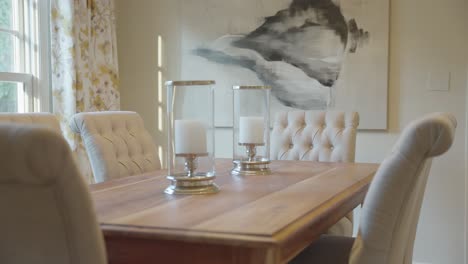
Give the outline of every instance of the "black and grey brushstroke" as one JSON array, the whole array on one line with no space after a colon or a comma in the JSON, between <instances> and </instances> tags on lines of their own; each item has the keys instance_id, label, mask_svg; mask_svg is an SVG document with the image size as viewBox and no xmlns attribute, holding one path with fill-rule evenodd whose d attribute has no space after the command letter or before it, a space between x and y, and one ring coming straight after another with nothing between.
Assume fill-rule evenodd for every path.
<instances>
[{"instance_id":1,"label":"black and grey brushstroke","mask_svg":"<svg viewBox=\"0 0 468 264\"><path fill-rule=\"evenodd\" d=\"M216 63L235 65L251 70L256 73L259 79L273 88L273 95L284 105L301 109L325 109L332 99L331 89L338 79L344 58L345 52L355 52L359 44L369 38L369 33L360 29L354 19L347 22L341 11L338 1L326 0L293 0L288 9L278 11L275 15L265 18L265 22L255 30L245 35L229 35L221 37L208 47L194 49L195 54Z\"/></svg>"}]
</instances>

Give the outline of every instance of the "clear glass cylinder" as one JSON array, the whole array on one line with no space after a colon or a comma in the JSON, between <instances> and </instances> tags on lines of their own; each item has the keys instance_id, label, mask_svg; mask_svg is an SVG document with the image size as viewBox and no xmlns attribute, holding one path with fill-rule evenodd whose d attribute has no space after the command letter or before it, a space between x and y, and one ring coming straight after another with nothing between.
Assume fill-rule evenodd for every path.
<instances>
[{"instance_id":1,"label":"clear glass cylinder","mask_svg":"<svg viewBox=\"0 0 468 264\"><path fill-rule=\"evenodd\" d=\"M270 173L269 167L270 159L270 98L271 88L267 86L233 86L233 159L234 167L231 174L238 175L261 175Z\"/></svg>"},{"instance_id":2,"label":"clear glass cylinder","mask_svg":"<svg viewBox=\"0 0 468 264\"><path fill-rule=\"evenodd\" d=\"M169 81L165 83L167 87L168 141L168 178L171 182L171 186L166 189L166 193L175 194L201 194L217 192L217 187L214 183L215 174L214 139L214 81Z\"/></svg>"}]
</instances>

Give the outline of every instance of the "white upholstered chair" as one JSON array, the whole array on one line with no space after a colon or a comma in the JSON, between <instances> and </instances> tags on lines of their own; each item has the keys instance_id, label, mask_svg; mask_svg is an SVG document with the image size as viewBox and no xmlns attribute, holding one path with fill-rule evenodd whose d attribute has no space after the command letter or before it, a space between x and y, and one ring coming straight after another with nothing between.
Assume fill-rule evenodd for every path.
<instances>
[{"instance_id":1,"label":"white upholstered chair","mask_svg":"<svg viewBox=\"0 0 468 264\"><path fill-rule=\"evenodd\" d=\"M30 124L41 125L49 128L61 134L60 124L56 116L50 113L0 113L0 123L5 123L5 122L9 123Z\"/></svg>"},{"instance_id":2,"label":"white upholstered chair","mask_svg":"<svg viewBox=\"0 0 468 264\"><path fill-rule=\"evenodd\" d=\"M359 124L359 115L355 112L348 113L335 111L294 111L290 112L280 112L276 116L271 137L271 151L270 156L272 160L302 160L326 162L354 162L355 156L356 134L357 128ZM353 212L350 212L346 217L342 219L327 232L330 234L351 236L353 233Z\"/></svg>"},{"instance_id":3,"label":"white upholstered chair","mask_svg":"<svg viewBox=\"0 0 468 264\"><path fill-rule=\"evenodd\" d=\"M427 116L408 125L403 132L392 153L383 161L372 182L366 197L361 214L360 226L357 238L325 236L308 248L290 263L294 263L375 264L411 264L416 230L425 189L433 157L441 155L449 149L453 142L456 126L456 120L451 114L441 113L436 113Z\"/></svg>"},{"instance_id":4,"label":"white upholstered chair","mask_svg":"<svg viewBox=\"0 0 468 264\"><path fill-rule=\"evenodd\" d=\"M149 133L145 128L142 118L136 112L120 111L109 111L107 112L93 112L76 114L73 118L70 125L73 131L80 134L86 149L91 165L96 182L102 182L107 180L139 174L159 169L160 165L156 147Z\"/></svg>"},{"instance_id":5,"label":"white upholstered chair","mask_svg":"<svg viewBox=\"0 0 468 264\"><path fill-rule=\"evenodd\" d=\"M76 166L68 145L63 137L50 129L35 125L0 123L0 167L2 171L0 175L0 210L2 214L0 218L0 263L5 264L31 263L40 264L102 264L107 263L103 237L95 217L93 205L86 185Z\"/></svg>"},{"instance_id":6,"label":"white upholstered chair","mask_svg":"<svg viewBox=\"0 0 468 264\"><path fill-rule=\"evenodd\" d=\"M276 160L302 160L328 162L354 162L355 154L356 131L359 124L359 115L355 112L351 112L347 113L330 111L326 112L320 111L294 111L290 112L281 112L276 115L273 130L271 136L271 159Z\"/></svg>"}]
</instances>

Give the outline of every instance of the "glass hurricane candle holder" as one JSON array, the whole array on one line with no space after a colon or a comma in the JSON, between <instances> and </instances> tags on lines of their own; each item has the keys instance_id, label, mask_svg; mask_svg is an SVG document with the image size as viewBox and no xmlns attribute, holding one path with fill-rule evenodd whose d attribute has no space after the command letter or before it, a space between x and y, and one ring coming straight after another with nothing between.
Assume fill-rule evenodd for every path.
<instances>
[{"instance_id":1,"label":"glass hurricane candle holder","mask_svg":"<svg viewBox=\"0 0 468 264\"><path fill-rule=\"evenodd\" d=\"M269 157L270 141L270 94L271 88L267 86L233 86L233 161L234 167L231 172L234 175L264 175L272 173L269 168L270 161Z\"/></svg>"},{"instance_id":2,"label":"glass hurricane candle holder","mask_svg":"<svg viewBox=\"0 0 468 264\"><path fill-rule=\"evenodd\" d=\"M209 194L218 192L220 188L214 183L215 175L214 136L214 81L168 81L166 84L167 90L168 138L168 174L167 179L171 180L171 185L164 191L169 194Z\"/></svg>"}]
</instances>

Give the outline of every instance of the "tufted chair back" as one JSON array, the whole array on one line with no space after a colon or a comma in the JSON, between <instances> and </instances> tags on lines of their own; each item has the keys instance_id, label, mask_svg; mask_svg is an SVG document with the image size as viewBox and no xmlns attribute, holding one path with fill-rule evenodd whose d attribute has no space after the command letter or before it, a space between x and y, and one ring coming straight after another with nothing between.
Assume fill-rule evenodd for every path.
<instances>
[{"instance_id":1,"label":"tufted chair back","mask_svg":"<svg viewBox=\"0 0 468 264\"><path fill-rule=\"evenodd\" d=\"M271 136L271 151L270 155L272 160L303 160L327 162L354 162L355 157L356 131L359 124L359 117L358 113L307 111L295 111L291 112L281 112L277 114Z\"/></svg>"},{"instance_id":2,"label":"tufted chair back","mask_svg":"<svg viewBox=\"0 0 468 264\"><path fill-rule=\"evenodd\" d=\"M30 124L41 125L47 127L61 134L61 130L59 122L55 115L48 113L0 113L0 123L6 123L4 122L11 123Z\"/></svg>"},{"instance_id":3,"label":"tufted chair back","mask_svg":"<svg viewBox=\"0 0 468 264\"><path fill-rule=\"evenodd\" d=\"M358 235L351 251L350 264L412 264L413 247L419 216L425 189L433 157L443 154L451 147L455 136L456 120L453 115L444 113L436 113L427 116L408 125L403 132L392 153L382 163L373 180L366 196L361 214L361 222Z\"/></svg>"},{"instance_id":4,"label":"tufted chair back","mask_svg":"<svg viewBox=\"0 0 468 264\"><path fill-rule=\"evenodd\" d=\"M323 111L293 111L291 112L279 112L276 116L273 129L271 136L271 151L270 156L272 160L303 160L325 162L354 162L355 156L356 132L359 122L359 115L355 112L347 113L343 112ZM350 212L347 216L341 219L333 226L328 230L327 234L334 235L351 236L353 232L353 212Z\"/></svg>"},{"instance_id":5,"label":"tufted chair back","mask_svg":"<svg viewBox=\"0 0 468 264\"><path fill-rule=\"evenodd\" d=\"M95 216L92 202L87 187L74 162L70 148L63 137L50 129L35 125L0 123L0 167L2 171L0 175L0 210L2 214L0 218L0 263L5 264L30 263L43 264L107 264L103 237Z\"/></svg>"},{"instance_id":6,"label":"tufted chair back","mask_svg":"<svg viewBox=\"0 0 468 264\"><path fill-rule=\"evenodd\" d=\"M102 182L111 179L135 175L159 169L160 163L155 145L148 131L145 129L143 121L137 113L124 111L111 111L107 112L93 112L76 114L73 118L70 125L73 131L80 134L88 154L96 182Z\"/></svg>"}]
</instances>

